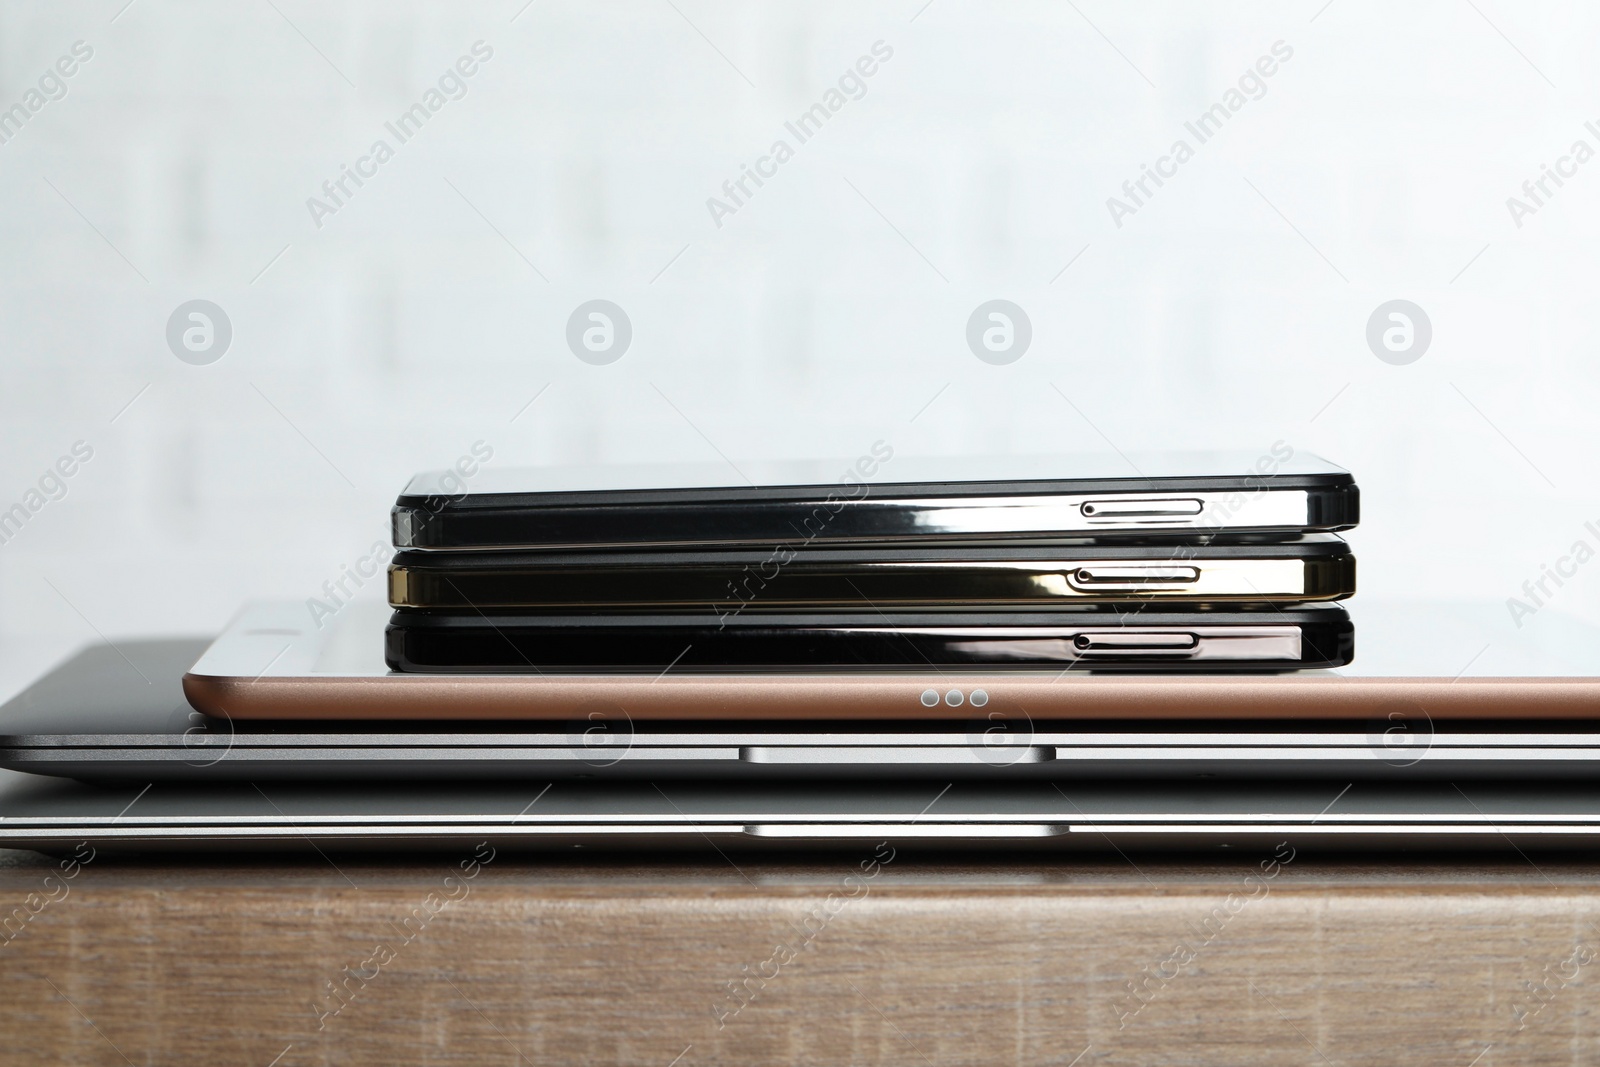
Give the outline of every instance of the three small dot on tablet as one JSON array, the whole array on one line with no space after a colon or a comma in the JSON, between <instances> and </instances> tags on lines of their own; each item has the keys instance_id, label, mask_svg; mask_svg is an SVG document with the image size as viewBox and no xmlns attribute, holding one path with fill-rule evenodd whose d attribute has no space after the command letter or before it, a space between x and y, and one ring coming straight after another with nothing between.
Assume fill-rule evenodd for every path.
<instances>
[{"instance_id":1,"label":"three small dot on tablet","mask_svg":"<svg viewBox=\"0 0 1600 1067\"><path fill-rule=\"evenodd\" d=\"M968 696L957 689L950 689L942 697L947 706L957 707L968 701L973 707L984 707L988 702L989 696L984 689L975 689ZM939 692L931 687L923 691L920 698L923 705L930 708L938 705L941 699Z\"/></svg>"}]
</instances>

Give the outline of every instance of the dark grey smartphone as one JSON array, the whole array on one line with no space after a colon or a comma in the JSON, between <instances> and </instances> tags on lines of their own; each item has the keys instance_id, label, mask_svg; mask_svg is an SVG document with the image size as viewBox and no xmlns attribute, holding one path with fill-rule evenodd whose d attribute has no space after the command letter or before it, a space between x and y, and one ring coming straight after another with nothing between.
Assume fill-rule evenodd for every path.
<instances>
[{"instance_id":1,"label":"dark grey smartphone","mask_svg":"<svg viewBox=\"0 0 1600 1067\"><path fill-rule=\"evenodd\" d=\"M392 512L395 547L421 549L537 549L610 546L757 545L868 542L911 539L971 540L1103 537L1164 531L1197 533L1337 531L1357 525L1359 493L1349 472L1279 442L1260 456L1217 454L1122 457L1029 457L918 459L900 457L881 440L852 463L632 467L581 469L497 469L473 460L468 467L420 474L401 493Z\"/></svg>"},{"instance_id":2,"label":"dark grey smartphone","mask_svg":"<svg viewBox=\"0 0 1600 1067\"><path fill-rule=\"evenodd\" d=\"M389 602L397 608L571 610L675 609L726 612L828 607L937 610L994 606L1047 609L1072 602L1156 599L1203 601L1308 601L1341 599L1355 592L1355 558L1337 535L1314 534L1266 544L1151 544L1062 546L962 545L933 548L894 546L656 552L400 552L389 569Z\"/></svg>"},{"instance_id":3,"label":"dark grey smartphone","mask_svg":"<svg viewBox=\"0 0 1600 1067\"><path fill-rule=\"evenodd\" d=\"M1223 611L1168 611L1124 605L1076 605L1051 611L910 613L867 610L777 614L581 615L546 616L396 610L386 632L386 660L392 669L410 672L743 672L767 670L882 670L1064 668L1154 672L1286 670L1343 666L1354 656L1353 624L1338 605L1267 606L1246 604Z\"/></svg>"}]
</instances>

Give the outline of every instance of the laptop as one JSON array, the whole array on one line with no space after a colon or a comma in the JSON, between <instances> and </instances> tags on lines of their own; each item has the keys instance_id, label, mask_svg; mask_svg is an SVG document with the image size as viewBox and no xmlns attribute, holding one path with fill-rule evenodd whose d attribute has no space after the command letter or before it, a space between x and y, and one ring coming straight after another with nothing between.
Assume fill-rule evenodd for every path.
<instances>
[{"instance_id":1,"label":"laptop","mask_svg":"<svg viewBox=\"0 0 1600 1067\"><path fill-rule=\"evenodd\" d=\"M702 781L755 784L815 781L1081 782L1136 777L1176 781L1296 779L1387 782L1593 779L1600 768L1600 632L1577 620L1546 611L1520 631L1506 623L1500 606L1379 604L1362 613L1370 650L1349 669L1282 676L1140 678L1113 672L1052 672L1026 684L1068 691L1077 714L1036 715L1045 702L978 701L966 675L925 672L890 677L889 684L933 691L932 708L914 698L915 716L897 716L887 703L866 717L748 719L732 714L647 720L623 702L591 698L563 717L530 720L463 718L444 687L413 700L414 686L477 685L477 678L393 675L382 664L383 605L350 606L307 645L298 630L248 634L253 673L234 676L240 689L260 688L263 706L308 707L311 717L243 718L200 713L185 697L179 683L228 639L127 640L88 647L0 708L0 766L50 775L112 782L337 781ZM339 717L341 692L361 690L357 709L379 714ZM384 718L381 710L388 699L408 703L408 717ZM489 677L512 688L549 681L530 676Z\"/></svg>"},{"instance_id":2,"label":"laptop","mask_svg":"<svg viewBox=\"0 0 1600 1067\"><path fill-rule=\"evenodd\" d=\"M1122 785L953 783L933 781L829 788L690 784L525 783L442 788L269 784L98 786L0 771L0 846L70 854L82 861L104 852L316 851L451 852L483 858L501 849L588 855L597 850L735 852L816 847L888 862L904 847L1062 851L1239 849L1249 857L1288 863L1302 848L1384 850L1591 850L1600 839L1600 787L1408 786L1320 783L1247 787L1128 783Z\"/></svg>"}]
</instances>

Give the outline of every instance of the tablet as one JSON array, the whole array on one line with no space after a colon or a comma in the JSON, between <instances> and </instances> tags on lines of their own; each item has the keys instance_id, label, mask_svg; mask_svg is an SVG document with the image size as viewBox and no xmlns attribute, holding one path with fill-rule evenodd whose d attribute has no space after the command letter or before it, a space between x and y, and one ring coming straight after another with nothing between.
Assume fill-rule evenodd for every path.
<instances>
[{"instance_id":1,"label":"tablet","mask_svg":"<svg viewBox=\"0 0 1600 1067\"><path fill-rule=\"evenodd\" d=\"M1141 675L1067 667L997 670L928 668L888 671L691 671L446 674L410 674L390 671L382 658L387 605L351 603L330 620L300 604L260 604L244 610L184 676L184 693L196 710L237 720L435 720L565 722L617 708L634 722L738 722L967 721L973 717L1113 723L1164 721L1380 721L1390 715L1476 721L1595 720L1600 717L1600 632L1550 608L1515 628L1501 603L1417 605L1376 602L1361 605L1362 653L1347 669L1266 675Z\"/></svg>"}]
</instances>

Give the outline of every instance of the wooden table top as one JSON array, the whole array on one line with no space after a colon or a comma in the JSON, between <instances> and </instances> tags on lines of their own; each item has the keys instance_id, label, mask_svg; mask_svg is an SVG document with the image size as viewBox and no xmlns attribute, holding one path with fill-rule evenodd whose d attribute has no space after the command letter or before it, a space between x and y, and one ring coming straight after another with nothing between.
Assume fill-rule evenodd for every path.
<instances>
[{"instance_id":1,"label":"wooden table top","mask_svg":"<svg viewBox=\"0 0 1600 1067\"><path fill-rule=\"evenodd\" d=\"M1143 857L1051 861L1013 857L930 860L864 843L860 849L793 862L712 853L692 862L533 860L479 850L420 858L410 865L342 857L238 862L158 862L0 852L0 949L4 956L4 1063L297 1064L999 1064L1578 1064L1600 1059L1593 963L1600 958L1600 864L1508 855L1490 860L1355 865L1282 852L1174 863Z\"/></svg>"}]
</instances>

